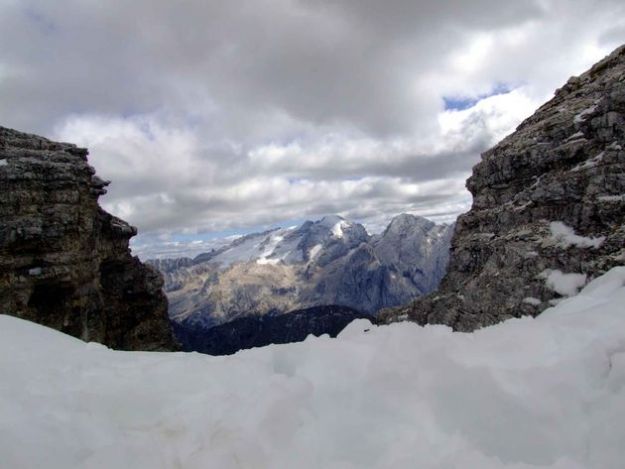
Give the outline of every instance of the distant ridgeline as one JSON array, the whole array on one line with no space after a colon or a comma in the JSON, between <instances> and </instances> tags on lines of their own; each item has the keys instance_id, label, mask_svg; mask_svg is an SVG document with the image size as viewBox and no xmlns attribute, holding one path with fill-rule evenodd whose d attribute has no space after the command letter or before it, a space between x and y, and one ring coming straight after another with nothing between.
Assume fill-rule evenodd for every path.
<instances>
[{"instance_id":1,"label":"distant ridgeline","mask_svg":"<svg viewBox=\"0 0 625 469\"><path fill-rule=\"evenodd\" d=\"M101 180L87 161L87 150L71 144L53 142L41 137L0 127L0 314L9 314L54 328L87 341L96 341L113 348L129 350L176 350L167 317L167 302L162 290L162 279L158 272L130 255L128 240L137 233L135 228L102 210L98 204L98 196L105 193L108 182Z\"/></svg>"},{"instance_id":2,"label":"distant ridgeline","mask_svg":"<svg viewBox=\"0 0 625 469\"><path fill-rule=\"evenodd\" d=\"M189 345L200 343L188 337L198 337L198 331L207 331L216 326L225 326L210 333L213 341L222 336L220 331L229 331L237 327L267 331L270 325L284 331L285 324L296 324L298 338L305 331L304 323L308 321L310 334L334 333L336 323L346 325L345 318L373 315L381 308L404 304L435 289L444 274L448 260L450 240L453 226L436 224L423 218L405 214L394 218L384 232L378 235L369 235L363 226L336 216L329 216L315 222L309 221L296 228L278 229L247 235L219 249L196 257L147 261L163 272L170 308L170 316L178 339L190 349L200 350ZM276 344L283 341L279 332L270 334ZM291 315L293 310L299 313L288 320L280 318L282 314ZM212 348L204 340L201 350ZM232 322L240 318L249 318L245 321ZM298 311L308 308L305 314Z\"/></svg>"},{"instance_id":3,"label":"distant ridgeline","mask_svg":"<svg viewBox=\"0 0 625 469\"><path fill-rule=\"evenodd\" d=\"M175 336L185 351L196 351L212 355L225 355L232 354L242 349L303 341L310 335L319 336L326 334L334 338L350 323L355 319L364 318L372 319L370 315L364 314L347 307L330 305L313 307L284 314L272 314L245 316L220 325L208 328L204 327L200 324L188 324L172 321Z\"/></svg>"},{"instance_id":4,"label":"distant ridgeline","mask_svg":"<svg viewBox=\"0 0 625 469\"><path fill-rule=\"evenodd\" d=\"M473 195L473 208L458 219L453 241L449 270L438 291L405 307L383 311L379 319L388 322L407 319L421 323L442 323L462 331L469 331L519 315L537 315L548 307L577 292L584 284L615 266L625 264L625 45L580 76L572 78L556 92L555 97L522 123L513 134L485 153L466 185Z\"/></svg>"}]
</instances>

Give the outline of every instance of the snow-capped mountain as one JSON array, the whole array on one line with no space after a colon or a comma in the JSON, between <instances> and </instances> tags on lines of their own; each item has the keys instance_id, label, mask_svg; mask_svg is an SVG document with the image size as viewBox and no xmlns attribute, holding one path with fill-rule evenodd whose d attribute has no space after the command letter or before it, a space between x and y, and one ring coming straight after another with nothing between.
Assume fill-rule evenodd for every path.
<instances>
[{"instance_id":1,"label":"snow-capped mountain","mask_svg":"<svg viewBox=\"0 0 625 469\"><path fill-rule=\"evenodd\" d=\"M448 256L452 227L445 225L437 225L423 218L404 214L393 219L383 234L370 236L362 225L337 216L328 216L316 221L307 221L300 226L251 234L239 238L227 245L194 258L157 260L151 262L165 275L165 286L170 302L170 315L174 321L197 322L209 327L240 317L285 312L320 305L342 305L373 315L381 308L403 304L434 289L444 274Z\"/></svg>"},{"instance_id":2,"label":"snow-capped mountain","mask_svg":"<svg viewBox=\"0 0 625 469\"><path fill-rule=\"evenodd\" d=\"M235 263L255 262L261 265L265 264L274 265L281 263L288 264L298 264L311 261L318 261L317 257L322 253L324 258L335 256L346 249L351 249L368 240L369 236L362 225L350 222L337 215L325 217L316 222L308 221L298 227L271 230L260 233L250 234L237 239L230 244L210 253L200 255L194 259L195 263L210 262L220 264L223 268Z\"/></svg>"},{"instance_id":3,"label":"snow-capped mountain","mask_svg":"<svg viewBox=\"0 0 625 469\"><path fill-rule=\"evenodd\" d=\"M448 260L448 250L453 232L448 225L438 225L427 219L406 214L401 214L393 219L382 234L374 237L372 241L376 254L382 263L389 265L394 265L400 271L409 275L415 285L421 285L423 293L433 291L437 286L445 272Z\"/></svg>"}]
</instances>

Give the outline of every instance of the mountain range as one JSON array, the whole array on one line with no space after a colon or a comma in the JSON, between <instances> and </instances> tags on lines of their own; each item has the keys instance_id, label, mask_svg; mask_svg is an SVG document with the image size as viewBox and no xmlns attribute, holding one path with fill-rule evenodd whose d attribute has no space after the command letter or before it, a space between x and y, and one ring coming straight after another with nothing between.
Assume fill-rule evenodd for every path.
<instances>
[{"instance_id":1,"label":"mountain range","mask_svg":"<svg viewBox=\"0 0 625 469\"><path fill-rule=\"evenodd\" d=\"M175 324L206 329L244 317L281 314L312 307L334 305L351 308L361 313L372 315L383 308L404 304L435 289L445 273L454 225L438 225L424 218L406 214L394 217L383 233L372 235L361 224L349 221L337 215L327 216L317 221L308 221L297 227L275 229L243 236L220 248L193 258L158 259L147 261L163 273L171 320Z\"/></svg>"}]
</instances>

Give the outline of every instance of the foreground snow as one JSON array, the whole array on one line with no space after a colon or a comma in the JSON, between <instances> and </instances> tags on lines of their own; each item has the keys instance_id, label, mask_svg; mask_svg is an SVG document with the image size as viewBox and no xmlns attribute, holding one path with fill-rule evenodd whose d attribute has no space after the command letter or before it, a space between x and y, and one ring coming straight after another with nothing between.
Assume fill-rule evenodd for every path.
<instances>
[{"instance_id":1,"label":"foreground snow","mask_svg":"<svg viewBox=\"0 0 625 469\"><path fill-rule=\"evenodd\" d=\"M409 323L376 328L363 321L350 325L338 339L312 338L303 343L245 351L230 357L213 357L189 354L115 352L12 317L0 316L0 467L7 468L290 468L531 468L623 468L625 450L625 267L618 268L588 285L578 296L565 300L536 319L515 319L471 334L454 333L442 326L422 328Z\"/></svg>"}]
</instances>

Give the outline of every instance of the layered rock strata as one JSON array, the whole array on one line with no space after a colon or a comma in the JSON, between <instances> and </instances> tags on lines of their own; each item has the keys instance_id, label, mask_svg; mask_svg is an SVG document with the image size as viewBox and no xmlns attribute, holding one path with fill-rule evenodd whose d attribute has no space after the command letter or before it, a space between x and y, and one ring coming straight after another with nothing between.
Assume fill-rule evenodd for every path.
<instances>
[{"instance_id":1,"label":"layered rock strata","mask_svg":"<svg viewBox=\"0 0 625 469\"><path fill-rule=\"evenodd\" d=\"M578 77L573 77L556 92L555 96L521 124L514 133L485 153L466 184L474 197L471 211L459 217L453 239L449 270L438 291L407 306L382 312L380 320L386 322L407 319L421 323L443 323L461 331L469 331L513 317L538 314L551 305L572 294L587 281L625 261L625 45Z\"/></svg>"},{"instance_id":2,"label":"layered rock strata","mask_svg":"<svg viewBox=\"0 0 625 469\"><path fill-rule=\"evenodd\" d=\"M135 350L169 350L175 348L167 316L167 301L162 291L162 278L154 268L144 265L129 253L128 241L136 232L135 228L102 210L98 204L98 197L106 192L107 181L100 179L87 161L87 150L71 144L53 142L41 137L0 127L0 313L13 315L51 327L88 341L96 341L116 349Z\"/></svg>"}]
</instances>

